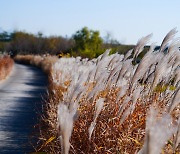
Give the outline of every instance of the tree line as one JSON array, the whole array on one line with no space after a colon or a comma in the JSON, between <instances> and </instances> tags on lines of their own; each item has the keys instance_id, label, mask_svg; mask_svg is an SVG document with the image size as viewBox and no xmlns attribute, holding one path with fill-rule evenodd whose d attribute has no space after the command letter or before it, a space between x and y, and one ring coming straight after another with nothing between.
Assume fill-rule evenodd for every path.
<instances>
[{"instance_id":1,"label":"tree line","mask_svg":"<svg viewBox=\"0 0 180 154\"><path fill-rule=\"evenodd\" d=\"M59 36L54 36L46 37L41 33L39 33L36 35L25 32L19 31L17 31L10 34L9 35L8 39L2 36L4 33L0 35L0 40L1 44L0 49L1 51L12 52L22 54L48 54L46 53L52 54L56 54L59 52L68 52L66 51L73 47L73 40L71 39Z\"/></svg>"},{"instance_id":2,"label":"tree line","mask_svg":"<svg viewBox=\"0 0 180 154\"><path fill-rule=\"evenodd\" d=\"M93 58L98 56L104 52L107 48L112 48L112 52L119 51L124 52L131 48L132 48L132 46L122 45L117 41L109 37L105 40L100 36L100 32L99 31L91 30L86 27L83 27L83 28L75 32L70 38L61 36L50 36L48 37L39 32L37 35L33 34L22 31L15 31L11 33L4 32L0 33L0 51L3 52L13 53L13 55L18 54L49 54L53 55L62 54L66 54L68 53L73 56L80 56L84 57Z\"/></svg>"}]
</instances>

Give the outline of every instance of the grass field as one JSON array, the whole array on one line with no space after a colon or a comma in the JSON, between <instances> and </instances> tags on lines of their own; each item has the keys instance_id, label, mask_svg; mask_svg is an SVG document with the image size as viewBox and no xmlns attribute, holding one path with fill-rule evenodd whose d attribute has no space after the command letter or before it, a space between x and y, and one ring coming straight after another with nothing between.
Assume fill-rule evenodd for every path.
<instances>
[{"instance_id":1,"label":"grass field","mask_svg":"<svg viewBox=\"0 0 180 154\"><path fill-rule=\"evenodd\" d=\"M149 42L151 35L141 38L135 47L124 55L117 54L117 53L109 55L110 50L108 50L102 55L95 59L90 60L79 57L64 58L58 59L50 57L44 57L32 56L28 61L38 66L44 67L48 71L50 83L49 82L48 96L44 108L44 112L38 125L40 130L39 141L35 146L36 152L59 153L78 153L126 153L130 154L135 153L145 154L166 153L180 153L180 100L180 61L179 40L174 39L177 30L173 29L166 36L162 42L160 49L155 51L156 46L152 44L149 50L144 56L139 63L136 63L137 56L143 51L145 45ZM26 58L21 55L21 60Z\"/></svg>"}]
</instances>

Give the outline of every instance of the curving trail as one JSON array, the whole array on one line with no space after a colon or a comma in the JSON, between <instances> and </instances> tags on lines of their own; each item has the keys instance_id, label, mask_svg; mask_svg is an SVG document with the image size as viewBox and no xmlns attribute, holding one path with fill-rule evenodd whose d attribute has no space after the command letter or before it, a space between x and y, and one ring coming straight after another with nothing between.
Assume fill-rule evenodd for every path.
<instances>
[{"instance_id":1,"label":"curving trail","mask_svg":"<svg viewBox=\"0 0 180 154\"><path fill-rule=\"evenodd\" d=\"M29 153L33 150L29 143L29 138L32 136L33 128L37 121L37 111L40 111L42 100L42 96L45 96L46 92L47 78L44 73L43 73L38 69L34 67L17 64L15 64L14 68L12 73L8 79L0 83L0 154L14 154Z\"/></svg>"}]
</instances>

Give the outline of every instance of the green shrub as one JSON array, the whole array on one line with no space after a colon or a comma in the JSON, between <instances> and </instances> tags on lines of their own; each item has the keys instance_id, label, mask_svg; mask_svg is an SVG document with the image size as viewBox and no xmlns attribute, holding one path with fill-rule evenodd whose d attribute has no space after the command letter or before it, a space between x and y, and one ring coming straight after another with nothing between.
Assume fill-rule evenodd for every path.
<instances>
[{"instance_id":1,"label":"green shrub","mask_svg":"<svg viewBox=\"0 0 180 154\"><path fill-rule=\"evenodd\" d=\"M76 51L78 55L82 56L83 57L93 58L98 56L103 53L102 45L103 41L100 35L99 31L96 31L90 30L86 27L83 28L75 33L73 36L75 43L74 51Z\"/></svg>"}]
</instances>

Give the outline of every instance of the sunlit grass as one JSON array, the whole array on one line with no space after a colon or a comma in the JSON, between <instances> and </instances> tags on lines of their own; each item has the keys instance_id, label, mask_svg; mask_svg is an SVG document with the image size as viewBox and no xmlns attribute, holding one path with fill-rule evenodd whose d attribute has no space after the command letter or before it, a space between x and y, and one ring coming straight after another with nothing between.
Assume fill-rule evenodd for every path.
<instances>
[{"instance_id":1,"label":"sunlit grass","mask_svg":"<svg viewBox=\"0 0 180 154\"><path fill-rule=\"evenodd\" d=\"M6 56L1 56L0 59L0 80L2 80L6 78L10 73L12 70L14 62L13 61L9 56L5 55Z\"/></svg>"},{"instance_id":2,"label":"sunlit grass","mask_svg":"<svg viewBox=\"0 0 180 154\"><path fill-rule=\"evenodd\" d=\"M49 153L136 153L147 153L151 154L158 153L176 153L180 152L179 142L180 142L179 134L180 124L179 116L180 104L180 81L179 77L180 57L180 53L178 44L174 38L176 31L174 28L167 35L163 41L159 51L154 51L155 46L153 44L143 58L140 63L136 63L136 58L142 52L144 47L149 41L151 35L140 39L134 49L129 52L125 55L113 54L109 55L109 50L95 59L90 60L79 57L64 58L53 60L48 68L50 82L48 92L48 98L44 106L45 115L43 113L39 126L40 132L39 141L35 150L43 151ZM36 65L44 67L49 63L48 60L52 58L47 56L47 61L43 62L45 58L41 57L32 56L29 61L33 60ZM169 46L168 52L164 52L167 46Z\"/></svg>"}]
</instances>

